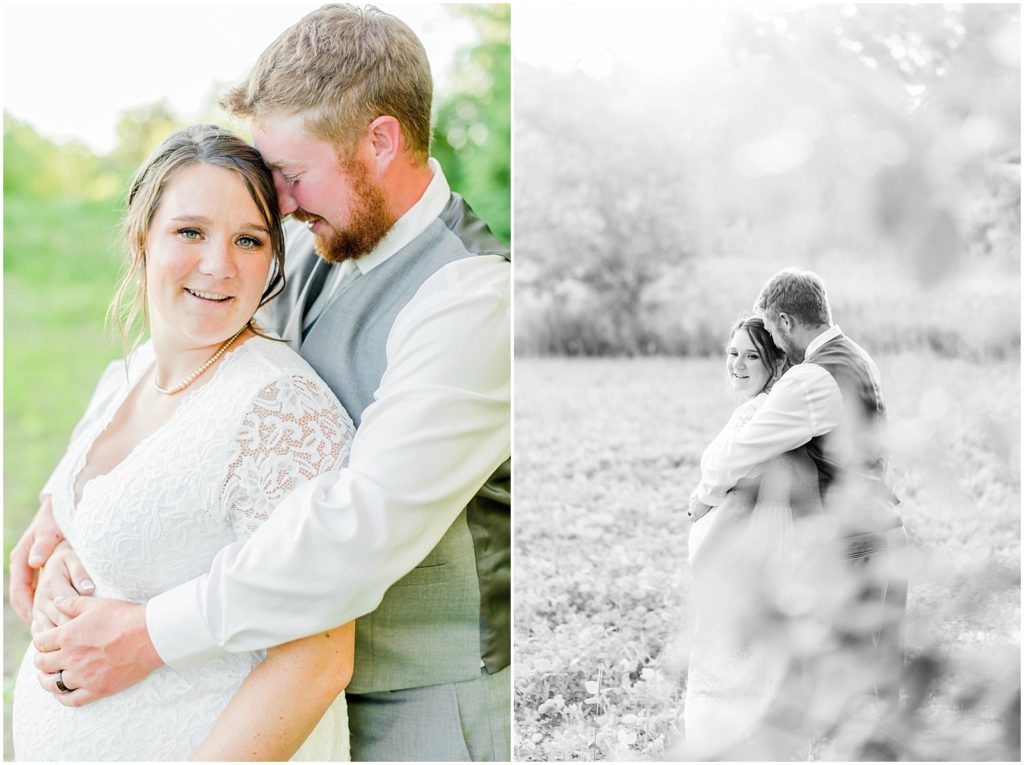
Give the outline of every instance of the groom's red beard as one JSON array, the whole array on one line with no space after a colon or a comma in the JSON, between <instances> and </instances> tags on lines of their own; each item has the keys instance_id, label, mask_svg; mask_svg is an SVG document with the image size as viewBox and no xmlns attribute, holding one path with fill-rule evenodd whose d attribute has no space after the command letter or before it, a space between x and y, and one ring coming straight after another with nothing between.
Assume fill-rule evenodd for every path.
<instances>
[{"instance_id":1,"label":"groom's red beard","mask_svg":"<svg viewBox=\"0 0 1024 765\"><path fill-rule=\"evenodd\" d=\"M780 332L780 338L771 337L777 346L782 350L791 366L798 365L804 361L805 353L805 349L798 348L792 337Z\"/></svg>"},{"instance_id":2,"label":"groom's red beard","mask_svg":"<svg viewBox=\"0 0 1024 765\"><path fill-rule=\"evenodd\" d=\"M314 248L319 256L332 263L338 263L361 257L372 251L394 225L396 218L391 212L383 190L371 180L365 166L353 161L344 165L351 187L351 197L354 201L348 224L344 229L335 228L330 221L325 221L331 228L326 236L315 235ZM314 221L320 217L298 210L293 216L302 221Z\"/></svg>"},{"instance_id":3,"label":"groom's red beard","mask_svg":"<svg viewBox=\"0 0 1024 765\"><path fill-rule=\"evenodd\" d=\"M793 366L803 363L805 356L805 349L798 348L792 339L788 337L783 337L782 349L785 354L790 365Z\"/></svg>"}]
</instances>

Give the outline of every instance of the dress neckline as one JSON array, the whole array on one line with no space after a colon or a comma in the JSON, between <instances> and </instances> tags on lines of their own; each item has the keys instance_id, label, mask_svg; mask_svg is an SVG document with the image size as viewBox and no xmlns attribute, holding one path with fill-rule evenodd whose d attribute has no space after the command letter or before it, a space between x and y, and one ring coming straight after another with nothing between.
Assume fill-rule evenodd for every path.
<instances>
[{"instance_id":1,"label":"dress neckline","mask_svg":"<svg viewBox=\"0 0 1024 765\"><path fill-rule=\"evenodd\" d=\"M81 449L68 479L72 517L77 517L79 506L84 498L87 490L97 482L106 480L117 473L152 441L167 429L178 417L180 412L187 408L217 381L222 369L230 365L232 358L238 357L238 352L247 347L250 342L260 339L257 334L248 338L225 353L206 384L185 393L180 403L167 420L132 446L122 459L105 472L91 477L82 484L80 492L77 485L79 476L88 465L89 456L95 443L110 426L129 398L142 382L155 363L155 353L146 361L135 380L129 380L123 391L110 402L105 415L94 429L86 445ZM128 358L129 369L132 360L142 349L140 348Z\"/></svg>"}]
</instances>

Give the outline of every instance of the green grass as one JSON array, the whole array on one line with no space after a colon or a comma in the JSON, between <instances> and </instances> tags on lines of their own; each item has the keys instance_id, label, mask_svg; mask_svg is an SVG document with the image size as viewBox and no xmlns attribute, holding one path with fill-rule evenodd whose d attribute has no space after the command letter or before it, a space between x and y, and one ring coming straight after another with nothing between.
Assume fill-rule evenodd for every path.
<instances>
[{"instance_id":1,"label":"green grass","mask_svg":"<svg viewBox=\"0 0 1024 765\"><path fill-rule=\"evenodd\" d=\"M721 387L721 363L680 359L584 360L516 359L516 422L515 747L518 760L654 759L671 752L682 715L690 580L687 574L687 497L698 479L700 453L729 417L731 405ZM977 363L906 353L878 358L890 408L895 470L904 518L913 543L928 556L912 582L908 620L908 646L912 656L934 653L942 657L943 671L917 721L920 731L905 727L903 744L910 759L993 759L1006 754L1002 712L1019 688L1020 560L1019 360ZM815 760L827 755L819 748L808 753Z\"/></svg>"},{"instance_id":2,"label":"green grass","mask_svg":"<svg viewBox=\"0 0 1024 765\"><path fill-rule=\"evenodd\" d=\"M116 201L42 200L8 194L4 201L4 530L5 570L8 553L36 509L36 495L63 452L68 439L107 361L120 355L118 345L105 333L103 323L107 304L113 294L121 262L117 241L118 210Z\"/></svg>"},{"instance_id":3,"label":"green grass","mask_svg":"<svg viewBox=\"0 0 1024 765\"><path fill-rule=\"evenodd\" d=\"M10 551L37 510L37 494L64 451L72 429L80 417L107 362L122 355L120 345L104 329L105 310L114 292L122 261L118 243L119 202L115 199L84 201L72 199L40 199L7 193L4 199L4 456L4 657L5 759L10 759L10 685L28 639L28 631L7 607L6 577Z\"/></svg>"}]
</instances>

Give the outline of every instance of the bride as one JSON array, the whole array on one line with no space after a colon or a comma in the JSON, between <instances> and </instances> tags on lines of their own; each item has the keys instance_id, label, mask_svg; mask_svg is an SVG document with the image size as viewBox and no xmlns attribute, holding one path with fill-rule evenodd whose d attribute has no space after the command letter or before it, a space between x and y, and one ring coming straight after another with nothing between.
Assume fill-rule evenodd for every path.
<instances>
[{"instance_id":1,"label":"bride","mask_svg":"<svg viewBox=\"0 0 1024 765\"><path fill-rule=\"evenodd\" d=\"M769 609L771 576L793 552L793 518L821 511L816 468L803 449L797 449L756 468L728 494L726 501L695 521L689 536L689 558L693 574L696 618L688 672L684 718L688 754L699 760L725 754L746 742L769 714L788 670L787 648L762 632L758 619ZM729 421L702 454L702 467L715 455L729 449L733 438L764 402L772 385L788 369L784 352L776 346L760 318L749 318L738 321L731 329L726 354L727 386L738 403Z\"/></svg>"},{"instance_id":2,"label":"bride","mask_svg":"<svg viewBox=\"0 0 1024 765\"><path fill-rule=\"evenodd\" d=\"M146 317L151 338L106 369L64 455L43 491L42 502L93 578L96 595L140 602L207 571L217 551L230 542L250 536L280 498L302 482L346 464L354 427L346 412L308 364L282 342L265 336L253 322L254 311L276 295L283 283L283 240L273 180L254 148L217 127L200 124L169 136L137 173L129 190L125 232L131 265L115 300L114 311ZM17 675L13 705L13 744L20 760L348 760L348 735L343 690L352 673L354 630L350 624L258 653L230 655L184 672L163 667L123 692L83 706L75 698L76 679L72 673L38 674L30 645ZM135 302L124 305L136 284Z\"/></svg>"}]
</instances>

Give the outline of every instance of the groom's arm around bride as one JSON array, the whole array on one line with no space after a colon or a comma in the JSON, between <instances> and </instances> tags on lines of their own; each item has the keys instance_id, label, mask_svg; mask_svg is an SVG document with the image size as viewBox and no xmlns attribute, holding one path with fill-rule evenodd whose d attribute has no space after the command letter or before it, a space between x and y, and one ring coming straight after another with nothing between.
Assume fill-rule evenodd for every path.
<instances>
[{"instance_id":1,"label":"groom's arm around bride","mask_svg":"<svg viewBox=\"0 0 1024 765\"><path fill-rule=\"evenodd\" d=\"M874 694L897 698L903 650L902 624L906 613L907 582L896 561L907 542L896 498L889 485L886 440L886 410L878 369L868 354L834 325L823 282L815 273L790 269L778 273L764 285L754 309L792 365L769 392L763 405L735 435L729 446L702 463L702 480L691 496L691 517L695 520L724 501L726 493L755 466L803 445L817 469L824 518L838 555L848 564L847 573L857 582L862 602L873 605L877 626L864 632L865 653L872 655Z\"/></svg>"}]
</instances>

